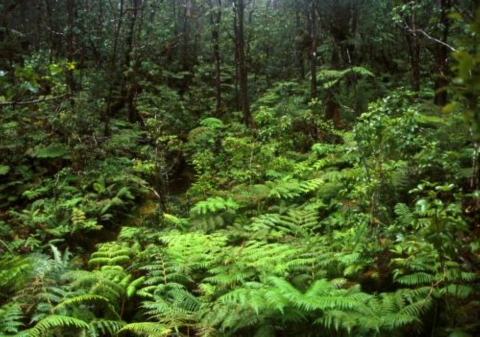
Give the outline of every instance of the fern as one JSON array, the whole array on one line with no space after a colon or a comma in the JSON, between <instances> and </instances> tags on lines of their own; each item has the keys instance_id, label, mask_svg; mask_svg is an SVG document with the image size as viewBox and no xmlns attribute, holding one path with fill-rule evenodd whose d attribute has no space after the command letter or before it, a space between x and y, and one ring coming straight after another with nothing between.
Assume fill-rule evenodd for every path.
<instances>
[{"instance_id":1,"label":"fern","mask_svg":"<svg viewBox=\"0 0 480 337\"><path fill-rule=\"evenodd\" d=\"M192 213L199 215L204 215L221 211L224 211L228 209L232 210L236 210L241 206L231 198L225 199L221 197L211 197L206 200L198 202L191 210Z\"/></svg>"},{"instance_id":2,"label":"fern","mask_svg":"<svg viewBox=\"0 0 480 337\"><path fill-rule=\"evenodd\" d=\"M71 286L75 289L86 289L90 295L95 295L90 298L93 299L101 300L102 297L107 298L110 303L116 303L126 295L126 289L130 280L131 276L127 275L123 269L111 268L106 268L108 269L96 270L92 272L84 271L79 271L69 272L64 275L64 280L71 280ZM81 296L78 300L82 300Z\"/></svg>"},{"instance_id":3,"label":"fern","mask_svg":"<svg viewBox=\"0 0 480 337\"><path fill-rule=\"evenodd\" d=\"M279 223L280 227L288 233L292 235L307 238L314 234L314 231L319 227L318 218L318 213L315 209L313 210L300 210L290 210L287 215L281 216Z\"/></svg>"},{"instance_id":4,"label":"fern","mask_svg":"<svg viewBox=\"0 0 480 337\"><path fill-rule=\"evenodd\" d=\"M320 70L317 74L317 80L324 83L323 85L324 89L329 89L336 85L340 80L344 78L349 74L353 74L363 76L373 77L374 76L372 72L365 68L356 66L357 67L352 67L342 70L324 69Z\"/></svg>"},{"instance_id":5,"label":"fern","mask_svg":"<svg viewBox=\"0 0 480 337\"><path fill-rule=\"evenodd\" d=\"M271 189L269 191L268 197L274 199L292 199L300 196L303 191L303 186L298 180L294 179L287 180L283 180L271 182L272 181L268 181L264 184Z\"/></svg>"},{"instance_id":6,"label":"fern","mask_svg":"<svg viewBox=\"0 0 480 337\"><path fill-rule=\"evenodd\" d=\"M162 324L150 322L144 322L140 323L132 323L125 325L122 329L118 331L118 333L127 332L131 332L137 335L144 336L159 337L164 336L168 336L172 333L172 329L169 328Z\"/></svg>"},{"instance_id":7,"label":"fern","mask_svg":"<svg viewBox=\"0 0 480 337\"><path fill-rule=\"evenodd\" d=\"M260 242L254 241L247 241L244 247L233 247L221 257L220 264L209 269L210 276L207 277L202 281L211 283L228 289L233 286L264 277L268 275L284 275L288 270L287 262L293 257L300 253L301 249L285 244Z\"/></svg>"},{"instance_id":8,"label":"fern","mask_svg":"<svg viewBox=\"0 0 480 337\"><path fill-rule=\"evenodd\" d=\"M59 303L53 310L57 310L68 306L75 306L80 304L89 303L99 303L103 305L108 303L108 299L105 297L99 295L91 294L84 294L86 295L81 295L66 299Z\"/></svg>"},{"instance_id":9,"label":"fern","mask_svg":"<svg viewBox=\"0 0 480 337\"><path fill-rule=\"evenodd\" d=\"M210 117L208 118L206 118L200 121L200 125L204 127L213 128L211 129L221 128L225 127L224 123L220 120L216 118Z\"/></svg>"},{"instance_id":10,"label":"fern","mask_svg":"<svg viewBox=\"0 0 480 337\"><path fill-rule=\"evenodd\" d=\"M29 154L33 157L42 158L68 158L69 154L69 149L65 146L62 144L56 143L52 143L45 147L39 146L31 150Z\"/></svg>"},{"instance_id":11,"label":"fern","mask_svg":"<svg viewBox=\"0 0 480 337\"><path fill-rule=\"evenodd\" d=\"M20 329L25 324L21 321L24 319L24 315L22 311L20 303L9 303L0 307L0 335L3 334L7 335L12 334L19 333Z\"/></svg>"},{"instance_id":12,"label":"fern","mask_svg":"<svg viewBox=\"0 0 480 337\"><path fill-rule=\"evenodd\" d=\"M96 334L100 336L111 335L111 336L115 335L120 332L120 331L126 324L125 322L116 320L107 320L101 319L99 320L95 320L89 323L90 326L90 330L94 329L93 330Z\"/></svg>"},{"instance_id":13,"label":"fern","mask_svg":"<svg viewBox=\"0 0 480 337\"><path fill-rule=\"evenodd\" d=\"M107 265L116 265L125 264L131 261L131 257L134 252L129 247L124 245L120 245L116 243L103 243L97 251L93 253L89 261L89 266L93 266L98 265L98 266Z\"/></svg>"},{"instance_id":14,"label":"fern","mask_svg":"<svg viewBox=\"0 0 480 337\"><path fill-rule=\"evenodd\" d=\"M29 280L30 276L32 276L35 269L35 264L36 262L34 257L24 256L15 256L6 258L4 255L0 261L0 296L8 298L15 291L22 288L25 283Z\"/></svg>"},{"instance_id":15,"label":"fern","mask_svg":"<svg viewBox=\"0 0 480 337\"><path fill-rule=\"evenodd\" d=\"M74 329L87 330L91 327L84 321L76 318L60 315L49 315L40 321L32 328L25 331L25 332L21 334L30 337L36 337L47 336L51 333L57 329Z\"/></svg>"}]
</instances>

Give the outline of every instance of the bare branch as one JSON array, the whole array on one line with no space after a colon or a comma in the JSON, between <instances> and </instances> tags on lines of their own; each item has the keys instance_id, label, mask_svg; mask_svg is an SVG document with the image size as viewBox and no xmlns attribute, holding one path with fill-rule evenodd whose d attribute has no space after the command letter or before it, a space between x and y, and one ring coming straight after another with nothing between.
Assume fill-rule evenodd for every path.
<instances>
[{"instance_id":1,"label":"bare branch","mask_svg":"<svg viewBox=\"0 0 480 337\"><path fill-rule=\"evenodd\" d=\"M415 32L419 32L423 34L423 35L429 39L442 45L446 47L452 51L454 52L458 51L456 49L443 41L440 40L429 35L424 31L420 29L416 29Z\"/></svg>"}]
</instances>

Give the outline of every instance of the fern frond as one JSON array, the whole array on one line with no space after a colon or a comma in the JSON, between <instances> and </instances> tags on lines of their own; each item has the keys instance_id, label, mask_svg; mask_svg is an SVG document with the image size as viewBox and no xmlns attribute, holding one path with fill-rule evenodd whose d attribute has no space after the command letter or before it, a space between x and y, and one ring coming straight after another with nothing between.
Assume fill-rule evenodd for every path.
<instances>
[{"instance_id":1,"label":"fern frond","mask_svg":"<svg viewBox=\"0 0 480 337\"><path fill-rule=\"evenodd\" d=\"M59 315L49 315L40 321L32 328L26 331L26 335L30 337L37 337L44 336L51 332L53 329L60 328L66 328L71 329L73 328L86 330L90 328L88 324L82 320L75 318L67 316Z\"/></svg>"},{"instance_id":2,"label":"fern frond","mask_svg":"<svg viewBox=\"0 0 480 337\"><path fill-rule=\"evenodd\" d=\"M472 293L474 290L471 286L458 284L450 284L445 287L440 289L439 294L443 296L447 295L451 297L455 297L461 299L465 299L469 297Z\"/></svg>"},{"instance_id":3,"label":"fern frond","mask_svg":"<svg viewBox=\"0 0 480 337\"><path fill-rule=\"evenodd\" d=\"M408 275L406 275L399 277L398 277L396 281L401 284L412 286L416 286L421 285L430 284L435 281L434 280L434 276L425 272L419 272Z\"/></svg>"},{"instance_id":4,"label":"fern frond","mask_svg":"<svg viewBox=\"0 0 480 337\"><path fill-rule=\"evenodd\" d=\"M130 332L139 335L153 337L157 337L168 336L172 333L172 329L167 327L163 324L151 322L143 322L139 323L131 323L126 325L118 331L118 334L125 332Z\"/></svg>"},{"instance_id":5,"label":"fern frond","mask_svg":"<svg viewBox=\"0 0 480 337\"><path fill-rule=\"evenodd\" d=\"M126 324L126 323L122 321L106 320L95 320L91 322L90 321L90 325L93 330L100 333L100 335L110 335L112 336L117 334Z\"/></svg>"},{"instance_id":6,"label":"fern frond","mask_svg":"<svg viewBox=\"0 0 480 337\"><path fill-rule=\"evenodd\" d=\"M228 209L236 210L241 206L231 198L225 199L221 197L217 196L215 197L211 197L206 200L198 202L191 210L192 213L199 215L204 215L221 211L224 211Z\"/></svg>"},{"instance_id":7,"label":"fern frond","mask_svg":"<svg viewBox=\"0 0 480 337\"><path fill-rule=\"evenodd\" d=\"M270 188L268 197L272 199L292 199L300 196L303 190L301 183L296 179L290 179L288 180L268 181L264 184Z\"/></svg>"},{"instance_id":8,"label":"fern frond","mask_svg":"<svg viewBox=\"0 0 480 337\"><path fill-rule=\"evenodd\" d=\"M212 117L207 117L209 118L204 118L204 119L200 121L200 125L204 127L212 128L213 129L220 128L224 127L224 123L219 119Z\"/></svg>"},{"instance_id":9,"label":"fern frond","mask_svg":"<svg viewBox=\"0 0 480 337\"><path fill-rule=\"evenodd\" d=\"M17 256L7 258L3 257L0 261L0 295L9 297L8 296L12 292L18 289L20 289L33 273L36 261L33 257Z\"/></svg>"},{"instance_id":10,"label":"fern frond","mask_svg":"<svg viewBox=\"0 0 480 337\"><path fill-rule=\"evenodd\" d=\"M73 305L77 305L85 303L101 303L102 305L107 304L108 304L108 300L106 297L98 295L92 294L84 294L86 295L81 295L66 299L61 302L55 307L54 308L55 311L62 308Z\"/></svg>"},{"instance_id":11,"label":"fern frond","mask_svg":"<svg viewBox=\"0 0 480 337\"><path fill-rule=\"evenodd\" d=\"M24 326L23 319L24 319L24 315L22 311L20 303L9 303L0 307L0 334L6 334L17 333L22 326Z\"/></svg>"}]
</instances>

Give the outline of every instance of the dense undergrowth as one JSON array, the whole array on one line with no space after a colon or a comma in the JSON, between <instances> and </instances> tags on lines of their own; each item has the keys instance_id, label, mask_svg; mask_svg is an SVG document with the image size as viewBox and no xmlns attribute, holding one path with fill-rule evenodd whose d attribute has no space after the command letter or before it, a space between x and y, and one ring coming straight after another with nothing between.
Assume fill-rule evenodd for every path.
<instances>
[{"instance_id":1,"label":"dense undergrowth","mask_svg":"<svg viewBox=\"0 0 480 337\"><path fill-rule=\"evenodd\" d=\"M310 100L306 81L277 81L261 92L251 106L255 128L242 124L240 113L232 112L219 116L201 110L200 93L183 94L146 76L135 102L139 120L133 123L120 116L104 116L106 91L97 79L107 77L98 68L83 72L82 85L73 95L62 80L66 72L75 69L73 62L50 63L39 53L16 67L12 81L1 71L0 170L0 336L458 336L475 336L480 330L480 306L478 269L480 264L480 183L478 129L478 55L468 49L457 51L451 102L443 109L431 102L432 92L413 92L404 87L382 84L365 66L345 71L320 69L317 78L325 91L337 84L338 100L350 104L342 106L343 125L324 118L322 100ZM355 73L355 86L366 96L353 102L345 74ZM39 93L47 85L48 95Z\"/></svg>"},{"instance_id":2,"label":"dense undergrowth","mask_svg":"<svg viewBox=\"0 0 480 337\"><path fill-rule=\"evenodd\" d=\"M7 159L2 166L2 208L8 211L2 215L1 321L3 335L94 335L134 332L149 335L251 336L396 335L464 335L478 331L478 281L477 192L472 189L472 151L465 122L455 113L444 115L427 103L416 100L408 91L400 89L370 104L352 130L336 130L316 117L316 127L321 136L314 144L308 135L295 130L297 124L312 120L308 106L300 116L285 115L273 96L254 113L259 127L253 132L241 124L207 117L189 132L186 143L174 135L152 135L162 128L131 129L116 121L114 135L106 139L72 133L61 141L69 126L59 121L70 108L59 103L40 103L34 119L22 120L13 116L32 113L27 107L3 115L4 152ZM168 174L168 156L185 155L183 166L196 174L186 193L169 193L167 179L189 179ZM147 118L147 126L156 121Z\"/></svg>"}]
</instances>

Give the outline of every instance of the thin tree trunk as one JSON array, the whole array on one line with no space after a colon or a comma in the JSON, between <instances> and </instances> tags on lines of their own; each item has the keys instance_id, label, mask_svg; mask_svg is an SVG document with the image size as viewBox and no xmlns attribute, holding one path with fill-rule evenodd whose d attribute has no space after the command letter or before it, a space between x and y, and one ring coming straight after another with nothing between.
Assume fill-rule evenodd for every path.
<instances>
[{"instance_id":1,"label":"thin tree trunk","mask_svg":"<svg viewBox=\"0 0 480 337\"><path fill-rule=\"evenodd\" d=\"M221 20L221 7L222 5L221 0L216 0L214 4L214 0L210 0L210 6L211 12L210 16L211 32L213 48L213 55L215 66L215 77L214 81L215 89L215 97L216 105L215 112L216 116L221 116L222 114L221 82L221 68L220 45L220 38L219 31ZM214 12L214 7L216 9Z\"/></svg>"},{"instance_id":2,"label":"thin tree trunk","mask_svg":"<svg viewBox=\"0 0 480 337\"><path fill-rule=\"evenodd\" d=\"M303 81L305 77L304 54L304 49L303 44L304 36L303 29L300 18L300 11L296 11L295 13L296 17L297 40L296 47L296 58L298 67L299 75L299 81Z\"/></svg>"},{"instance_id":3,"label":"thin tree trunk","mask_svg":"<svg viewBox=\"0 0 480 337\"><path fill-rule=\"evenodd\" d=\"M310 100L312 101L317 98L317 76L316 78L317 70L317 48L318 42L317 21L317 17L316 0L311 0L310 6L309 17L309 32L311 39L311 47L309 52L310 66L311 79L310 84Z\"/></svg>"},{"instance_id":4,"label":"thin tree trunk","mask_svg":"<svg viewBox=\"0 0 480 337\"><path fill-rule=\"evenodd\" d=\"M131 0L130 16L129 21L129 26L126 40L125 59L124 69L125 69L128 75L125 75L122 87L122 92L121 96L125 98L126 103L128 110L128 116L129 122L134 123L138 121L138 113L134 104L134 100L137 92L137 85L135 77L136 69L135 60L132 60L132 54L134 51L134 43L135 27L141 0Z\"/></svg>"},{"instance_id":5,"label":"thin tree trunk","mask_svg":"<svg viewBox=\"0 0 480 337\"><path fill-rule=\"evenodd\" d=\"M183 32L183 51L182 56L183 68L184 72L189 70L189 51L188 47L190 42L189 43L190 34L189 23L189 19L191 7L190 0L184 0L183 26L182 30Z\"/></svg>"},{"instance_id":6,"label":"thin tree trunk","mask_svg":"<svg viewBox=\"0 0 480 337\"><path fill-rule=\"evenodd\" d=\"M435 92L434 103L440 106L443 106L447 104L447 92L445 88L448 84L447 76L449 72L448 59L449 52L448 48L444 45L438 45L437 59L438 71L439 72L435 80ZM446 44L448 43L448 39L450 27L450 21L448 17L448 11L451 6L451 0L440 0L441 8L440 21L443 26L442 35L442 41Z\"/></svg>"},{"instance_id":7,"label":"thin tree trunk","mask_svg":"<svg viewBox=\"0 0 480 337\"><path fill-rule=\"evenodd\" d=\"M234 0L233 2L236 26L235 24L235 42L238 59L239 92L239 96L240 106L243 114L245 126L252 128L255 128L254 121L250 110L248 92L248 76L245 57L245 49L244 26L244 19L245 5L244 0Z\"/></svg>"},{"instance_id":8,"label":"thin tree trunk","mask_svg":"<svg viewBox=\"0 0 480 337\"><path fill-rule=\"evenodd\" d=\"M74 4L75 0L67 0L67 29L68 27L67 36L67 43L66 58L68 64L66 74L66 86L67 86L70 103L73 107L74 103L73 97L75 90L75 82L73 74L73 66L74 44L74 38L73 34L74 22Z\"/></svg>"},{"instance_id":9,"label":"thin tree trunk","mask_svg":"<svg viewBox=\"0 0 480 337\"><path fill-rule=\"evenodd\" d=\"M413 8L410 16L406 18L407 29L412 31L406 33L407 43L409 48L412 82L412 90L416 92L420 92L420 47L419 38L417 34L417 19L416 14ZM408 0L404 0L405 3L408 3Z\"/></svg>"},{"instance_id":10,"label":"thin tree trunk","mask_svg":"<svg viewBox=\"0 0 480 337\"><path fill-rule=\"evenodd\" d=\"M120 33L123 20L124 4L124 0L120 0L119 7L120 5L119 11L118 22L115 31L114 35L113 48L110 61L109 70L109 77L111 82L109 86L109 89L106 101L106 109L104 119L104 134L108 136L110 133L110 119L113 114L113 97L114 83L115 71L117 60L117 55ZM110 4L113 12L115 6L110 0Z\"/></svg>"}]
</instances>

